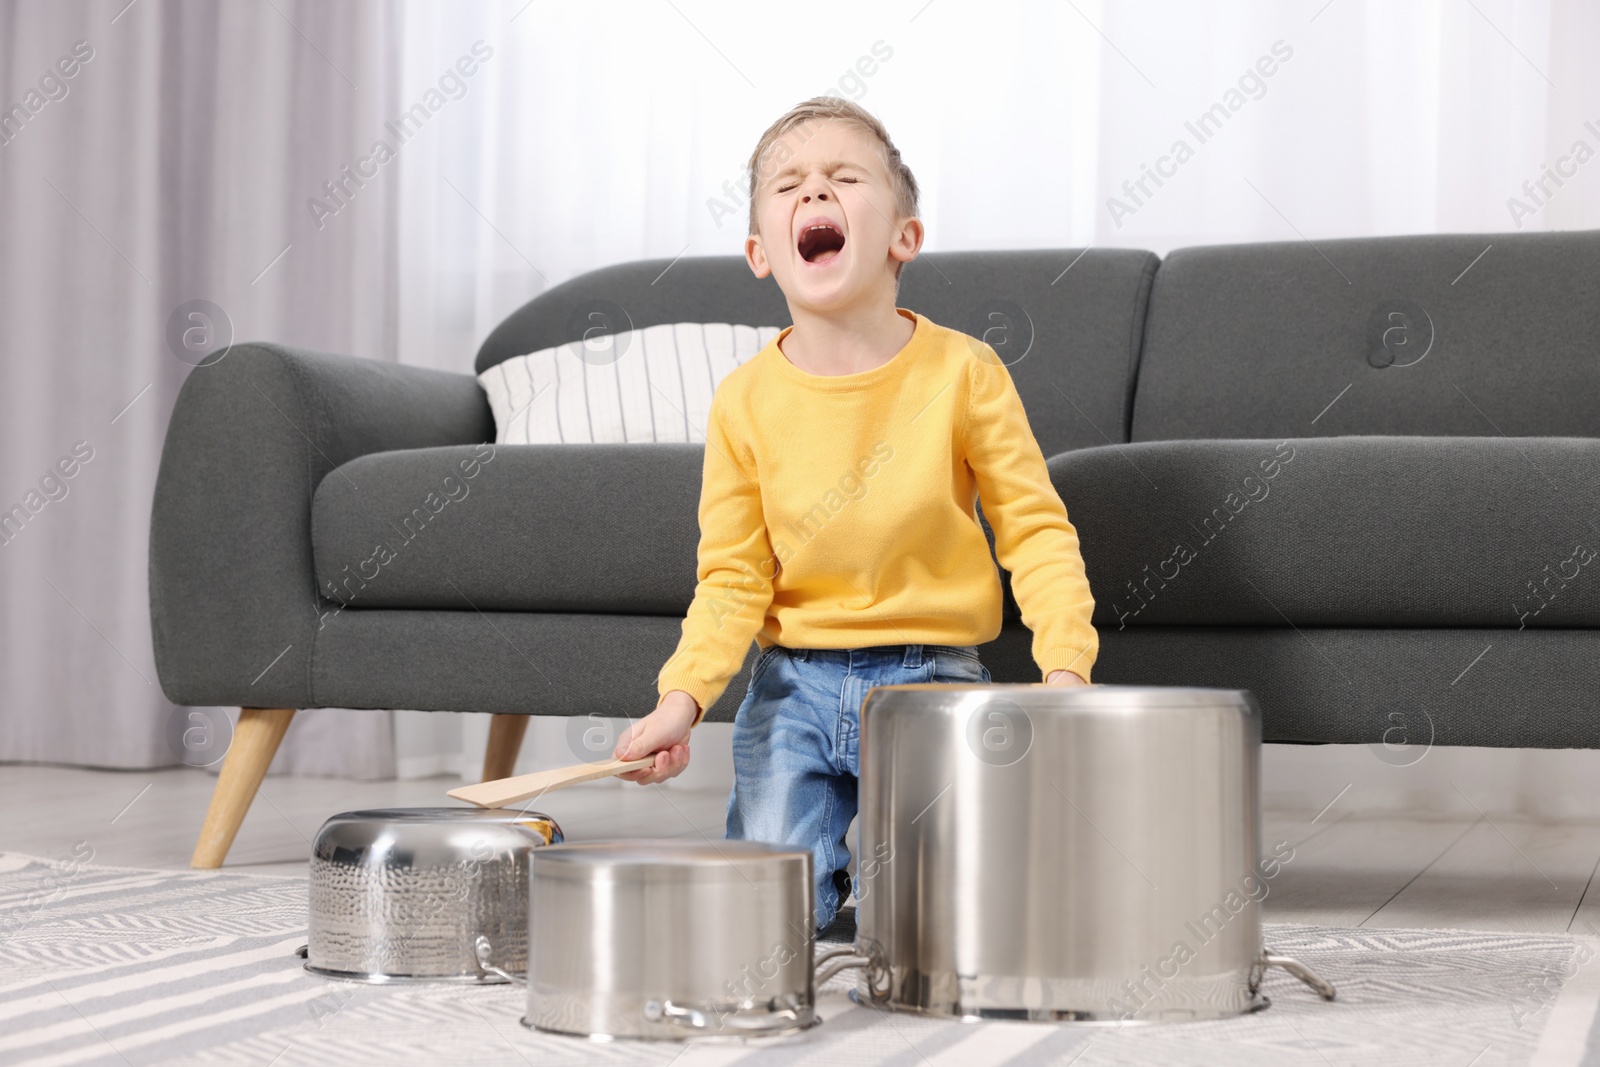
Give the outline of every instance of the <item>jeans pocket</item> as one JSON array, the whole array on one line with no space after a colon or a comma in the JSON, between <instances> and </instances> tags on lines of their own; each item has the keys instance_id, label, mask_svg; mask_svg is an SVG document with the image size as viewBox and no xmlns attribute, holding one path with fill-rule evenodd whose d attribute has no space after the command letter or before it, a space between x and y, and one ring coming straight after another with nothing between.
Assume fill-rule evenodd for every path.
<instances>
[{"instance_id":1,"label":"jeans pocket","mask_svg":"<svg viewBox=\"0 0 1600 1067\"><path fill-rule=\"evenodd\" d=\"M757 685L769 665L783 649L777 644L769 647L760 654L752 669L750 684L752 688Z\"/></svg>"},{"instance_id":2,"label":"jeans pocket","mask_svg":"<svg viewBox=\"0 0 1600 1067\"><path fill-rule=\"evenodd\" d=\"M942 646L933 650L932 657L935 663L936 679L954 682L990 682L988 673L981 663L977 654L974 650L951 646Z\"/></svg>"}]
</instances>

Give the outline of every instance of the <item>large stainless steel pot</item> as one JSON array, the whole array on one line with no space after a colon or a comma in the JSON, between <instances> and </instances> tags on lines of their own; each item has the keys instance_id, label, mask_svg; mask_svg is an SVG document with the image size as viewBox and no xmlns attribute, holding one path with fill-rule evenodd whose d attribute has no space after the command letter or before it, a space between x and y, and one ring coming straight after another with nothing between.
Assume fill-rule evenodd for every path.
<instances>
[{"instance_id":1,"label":"large stainless steel pot","mask_svg":"<svg viewBox=\"0 0 1600 1067\"><path fill-rule=\"evenodd\" d=\"M1333 988L1290 959L1269 955L1263 948L1260 905L1284 857L1263 857L1260 840L1260 715L1251 693L1213 689L973 684L912 684L872 688L861 707L857 948L887 972L887 982L865 998L897 1009L956 1017L1144 1021L1217 1018L1267 1006L1259 986L1265 966L1280 964L1332 999Z\"/></svg>"},{"instance_id":2,"label":"large stainless steel pot","mask_svg":"<svg viewBox=\"0 0 1600 1067\"><path fill-rule=\"evenodd\" d=\"M530 934L526 1026L594 1038L768 1038L798 1033L819 1021L814 1012L814 985L860 959L831 953L827 968L814 975L811 852L748 841L668 839L565 844L531 854Z\"/></svg>"},{"instance_id":3,"label":"large stainless steel pot","mask_svg":"<svg viewBox=\"0 0 1600 1067\"><path fill-rule=\"evenodd\" d=\"M505 973L524 971L527 939L528 855L536 848L563 841L560 827L546 815L529 812L457 808L358 810L333 816L318 830L311 855L307 970L323 975L369 982L420 981L503 982ZM484 957L476 949L480 939L489 947Z\"/></svg>"}]
</instances>

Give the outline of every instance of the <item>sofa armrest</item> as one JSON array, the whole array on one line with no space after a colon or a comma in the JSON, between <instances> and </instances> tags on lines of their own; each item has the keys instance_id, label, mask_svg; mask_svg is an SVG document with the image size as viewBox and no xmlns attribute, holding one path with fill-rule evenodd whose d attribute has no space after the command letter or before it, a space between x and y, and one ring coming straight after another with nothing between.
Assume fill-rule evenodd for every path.
<instances>
[{"instance_id":1,"label":"sofa armrest","mask_svg":"<svg viewBox=\"0 0 1600 1067\"><path fill-rule=\"evenodd\" d=\"M153 498L148 573L155 664L164 694L177 704L301 708L319 706L312 691L312 657L325 602L317 591L312 562L311 507L316 485L336 467L359 456L381 451L494 441L495 429L491 410L475 376L258 343L235 345L220 362L194 369L182 386L170 417Z\"/></svg>"}]
</instances>

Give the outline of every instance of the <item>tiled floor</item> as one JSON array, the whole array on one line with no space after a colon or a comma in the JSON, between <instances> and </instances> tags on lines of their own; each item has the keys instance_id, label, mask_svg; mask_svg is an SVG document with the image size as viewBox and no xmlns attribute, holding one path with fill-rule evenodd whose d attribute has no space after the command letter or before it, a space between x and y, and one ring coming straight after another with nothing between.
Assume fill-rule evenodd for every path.
<instances>
[{"instance_id":1,"label":"tiled floor","mask_svg":"<svg viewBox=\"0 0 1600 1067\"><path fill-rule=\"evenodd\" d=\"M1372 927L1427 927L1600 935L1600 886L1594 885L1600 854L1600 822L1481 814L1420 816L1277 810L1264 812L1263 848L1286 840L1295 852L1274 880L1265 903L1265 921ZM0 850L66 859L86 841L99 864L151 867L185 867L215 779L202 771L117 772L41 766L0 766ZM368 807L453 805L444 792L460 783L454 778L376 782L268 777L230 855L228 869L269 874L304 874L310 839L328 814ZM644 836L721 835L727 794L721 789L642 788L618 782L594 783L553 794L541 806L575 840Z\"/></svg>"}]
</instances>

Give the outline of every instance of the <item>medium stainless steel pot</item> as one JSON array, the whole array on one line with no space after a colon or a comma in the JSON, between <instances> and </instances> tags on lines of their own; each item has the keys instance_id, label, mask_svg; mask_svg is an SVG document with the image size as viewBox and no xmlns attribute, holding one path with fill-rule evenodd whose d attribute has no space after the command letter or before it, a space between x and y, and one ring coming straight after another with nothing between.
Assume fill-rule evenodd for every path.
<instances>
[{"instance_id":1,"label":"medium stainless steel pot","mask_svg":"<svg viewBox=\"0 0 1600 1067\"><path fill-rule=\"evenodd\" d=\"M888 975L883 986L856 997L901 1010L964 1018L1147 1021L1218 1018L1268 1006L1259 988L1265 966L1282 965L1331 1000L1334 989L1296 962L1264 950L1259 906L1285 858L1263 857L1260 841L1260 714L1249 692L1190 688L911 683L870 689L861 708L857 948Z\"/></svg>"},{"instance_id":2,"label":"medium stainless steel pot","mask_svg":"<svg viewBox=\"0 0 1600 1067\"><path fill-rule=\"evenodd\" d=\"M309 919L306 970L326 976L370 982L422 981L503 982L506 973L525 970L528 910L527 856L535 849L564 840L559 826L546 815L497 809L415 808L354 811L330 817L316 834L310 862ZM488 947L485 957L493 969L482 967L477 943L481 938Z\"/></svg>"},{"instance_id":3,"label":"medium stainless steel pot","mask_svg":"<svg viewBox=\"0 0 1600 1067\"><path fill-rule=\"evenodd\" d=\"M780 1037L798 1033L820 1021L814 1013L814 986L846 966L863 964L848 946L815 962L828 964L815 975L811 852L750 841L665 839L564 844L531 854L527 1027L594 1038L702 1039Z\"/></svg>"}]
</instances>

